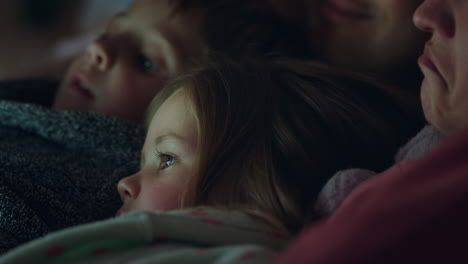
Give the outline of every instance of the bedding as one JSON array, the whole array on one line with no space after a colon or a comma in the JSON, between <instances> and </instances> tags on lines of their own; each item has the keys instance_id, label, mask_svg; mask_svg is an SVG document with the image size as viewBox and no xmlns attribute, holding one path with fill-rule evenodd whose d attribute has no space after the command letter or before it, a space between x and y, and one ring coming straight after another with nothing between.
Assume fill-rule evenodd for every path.
<instances>
[{"instance_id":1,"label":"bedding","mask_svg":"<svg viewBox=\"0 0 468 264\"><path fill-rule=\"evenodd\" d=\"M130 175L138 170L139 153L144 141L144 128L123 120L94 113L55 111L38 105L5 101L0 102L0 252L4 252L14 247L58 229L111 217L120 206L120 199L116 190L116 183L120 178Z\"/></svg>"},{"instance_id":2,"label":"bedding","mask_svg":"<svg viewBox=\"0 0 468 264\"><path fill-rule=\"evenodd\" d=\"M199 263L267 263L275 256L275 252L285 244L285 237L273 232L271 227L240 212L197 208L164 212L134 212L111 219L71 228L53 233L42 239L36 240L11 251L0 258L0 263L88 263Z\"/></svg>"}]
</instances>

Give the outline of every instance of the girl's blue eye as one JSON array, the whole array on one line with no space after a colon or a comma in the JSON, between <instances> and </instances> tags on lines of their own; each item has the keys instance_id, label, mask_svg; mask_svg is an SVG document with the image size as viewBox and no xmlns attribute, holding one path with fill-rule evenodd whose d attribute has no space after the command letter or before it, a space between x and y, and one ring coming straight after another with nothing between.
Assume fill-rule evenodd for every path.
<instances>
[{"instance_id":1,"label":"girl's blue eye","mask_svg":"<svg viewBox=\"0 0 468 264\"><path fill-rule=\"evenodd\" d=\"M137 54L137 64L142 70L146 72L150 72L154 71L158 69L157 65L150 59L144 55L143 54L139 54L138 56Z\"/></svg>"},{"instance_id":2,"label":"girl's blue eye","mask_svg":"<svg viewBox=\"0 0 468 264\"><path fill-rule=\"evenodd\" d=\"M157 153L159 154L157 154L160 161L160 169L163 170L173 165L177 160L175 157L167 154Z\"/></svg>"}]
</instances>

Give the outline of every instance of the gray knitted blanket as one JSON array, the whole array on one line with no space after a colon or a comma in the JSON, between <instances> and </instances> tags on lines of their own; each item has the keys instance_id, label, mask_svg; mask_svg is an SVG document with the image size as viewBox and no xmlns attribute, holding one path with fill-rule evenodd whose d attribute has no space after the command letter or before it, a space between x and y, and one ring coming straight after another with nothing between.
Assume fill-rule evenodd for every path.
<instances>
[{"instance_id":1,"label":"gray knitted blanket","mask_svg":"<svg viewBox=\"0 0 468 264\"><path fill-rule=\"evenodd\" d=\"M140 150L144 139L144 130L140 127L119 119L94 113L61 112L48 109L37 105L4 101L0 101L0 253L57 229L106 218L113 216L121 204L115 186L119 179L137 171Z\"/></svg>"}]
</instances>

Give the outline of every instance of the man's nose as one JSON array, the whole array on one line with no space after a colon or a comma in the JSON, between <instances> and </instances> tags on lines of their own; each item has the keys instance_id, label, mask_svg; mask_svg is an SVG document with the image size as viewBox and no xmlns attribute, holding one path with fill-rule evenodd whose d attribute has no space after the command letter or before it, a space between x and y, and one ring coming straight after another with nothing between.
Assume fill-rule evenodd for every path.
<instances>
[{"instance_id":1,"label":"man's nose","mask_svg":"<svg viewBox=\"0 0 468 264\"><path fill-rule=\"evenodd\" d=\"M424 31L440 35L447 38L452 38L455 33L455 25L454 16L448 2L445 0L425 0L416 10L413 16L413 21L416 26L420 29Z\"/></svg>"}]
</instances>

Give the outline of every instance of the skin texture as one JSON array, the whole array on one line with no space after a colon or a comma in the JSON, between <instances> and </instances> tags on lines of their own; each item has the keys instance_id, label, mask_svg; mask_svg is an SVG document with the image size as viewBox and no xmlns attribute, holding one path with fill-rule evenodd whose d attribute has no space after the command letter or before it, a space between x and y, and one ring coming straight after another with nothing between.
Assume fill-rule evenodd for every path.
<instances>
[{"instance_id":1,"label":"skin texture","mask_svg":"<svg viewBox=\"0 0 468 264\"><path fill-rule=\"evenodd\" d=\"M432 38L427 42L424 53L418 61L425 77L421 88L421 98L426 119L443 133L449 135L457 132L468 125L468 49L468 2L463 0L426 0L416 11L414 15L414 23L422 30L432 33Z\"/></svg>"},{"instance_id":2,"label":"skin texture","mask_svg":"<svg viewBox=\"0 0 468 264\"><path fill-rule=\"evenodd\" d=\"M309 23L313 23L311 41L316 50L318 56L331 63L349 69L367 72L391 80L398 79L402 76L407 77L408 71L417 70L416 60L422 50L424 41L427 39L427 35L417 29L412 22L412 13L423 0L321 0L310 2L314 5L309 10L316 10L317 14L310 15L311 19L320 18Z\"/></svg>"},{"instance_id":3,"label":"skin texture","mask_svg":"<svg viewBox=\"0 0 468 264\"><path fill-rule=\"evenodd\" d=\"M98 39L91 43L84 54L76 59L71 65L57 92L53 108L63 110L98 112L123 118L136 122L141 122L147 107L154 95L158 93L169 78L181 72L193 60L201 53L201 46L193 43L199 43L199 31L201 27L201 14L195 9L191 11L175 12L176 7L163 0L137 0L127 11L115 17L110 23L104 34Z\"/></svg>"},{"instance_id":4,"label":"skin texture","mask_svg":"<svg viewBox=\"0 0 468 264\"><path fill-rule=\"evenodd\" d=\"M182 88L164 102L155 114L151 122L142 152L141 170L137 173L121 180L117 185L123 204L122 208L116 213L118 215L132 211L138 211L169 210L181 208L181 202L187 181L195 175L198 143L198 133L196 119L188 107L186 92Z\"/></svg>"}]
</instances>

